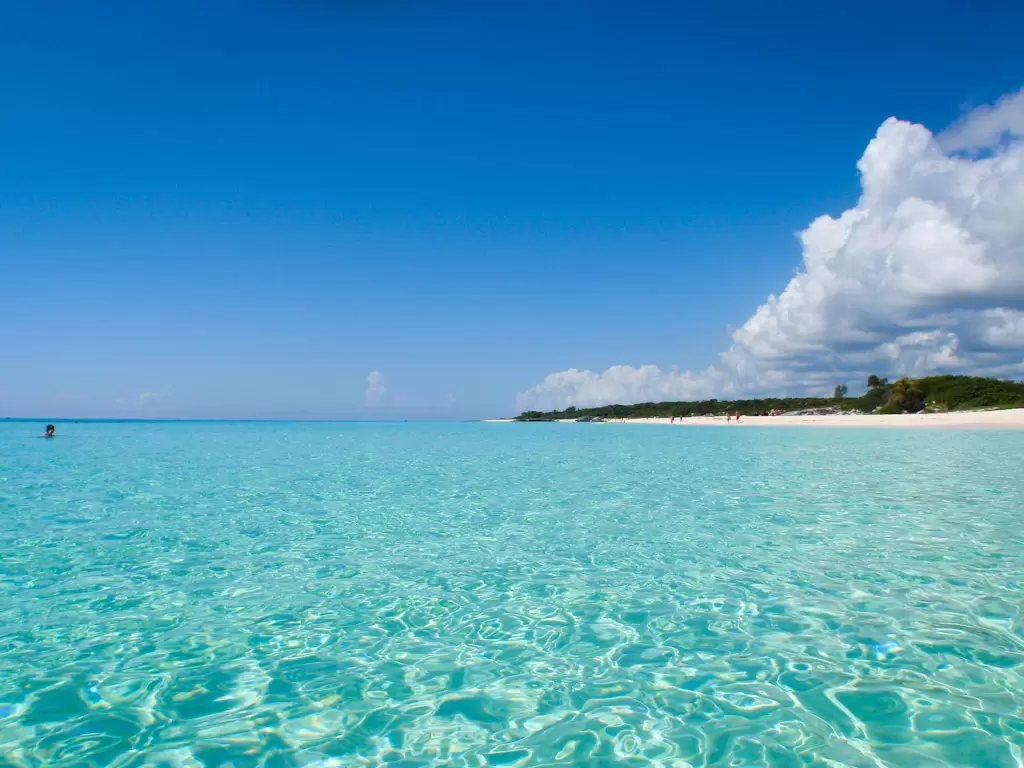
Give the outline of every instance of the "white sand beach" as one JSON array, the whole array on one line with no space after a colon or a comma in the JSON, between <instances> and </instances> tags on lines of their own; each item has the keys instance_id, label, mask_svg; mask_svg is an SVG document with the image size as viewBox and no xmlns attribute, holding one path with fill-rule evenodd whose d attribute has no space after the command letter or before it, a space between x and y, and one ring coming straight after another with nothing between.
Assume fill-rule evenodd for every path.
<instances>
[{"instance_id":1,"label":"white sand beach","mask_svg":"<svg viewBox=\"0 0 1024 768\"><path fill-rule=\"evenodd\" d=\"M677 419L673 424L669 418L658 418L611 420L601 423L608 424L647 424L671 426L699 426L736 428L755 427L787 427L800 426L833 427L983 429L1024 429L1024 409L1005 409L927 414L873 415L814 415L742 416L738 423L734 421L727 422L725 417L696 417ZM513 421L508 419L489 420L495 423ZM570 420L559 423L575 423Z\"/></svg>"},{"instance_id":2,"label":"white sand beach","mask_svg":"<svg viewBox=\"0 0 1024 768\"><path fill-rule=\"evenodd\" d=\"M999 429L1024 429L1024 409L1007 409L1003 410L972 411L926 414L904 414L882 415L863 414L849 415L816 415L742 416L739 422L731 421L727 422L724 417L697 417L677 419L673 425L668 418L637 419L611 423L661 424L675 426L715 426L735 428L746 427L776 427L795 426L932 428Z\"/></svg>"}]
</instances>

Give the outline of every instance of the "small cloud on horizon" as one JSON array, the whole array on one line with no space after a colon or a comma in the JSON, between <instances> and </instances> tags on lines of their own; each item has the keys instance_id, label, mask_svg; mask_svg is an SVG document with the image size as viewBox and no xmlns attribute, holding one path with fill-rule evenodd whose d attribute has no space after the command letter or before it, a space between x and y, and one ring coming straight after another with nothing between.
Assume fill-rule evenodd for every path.
<instances>
[{"instance_id":1,"label":"small cloud on horizon","mask_svg":"<svg viewBox=\"0 0 1024 768\"><path fill-rule=\"evenodd\" d=\"M139 395L138 402L140 408L144 409L153 407L159 405L162 397L159 393L153 392L144 392Z\"/></svg>"},{"instance_id":2,"label":"small cloud on horizon","mask_svg":"<svg viewBox=\"0 0 1024 768\"><path fill-rule=\"evenodd\" d=\"M379 371L375 369L368 374L367 379L367 386L365 394L365 400L368 405L380 405L387 392L385 376Z\"/></svg>"}]
</instances>

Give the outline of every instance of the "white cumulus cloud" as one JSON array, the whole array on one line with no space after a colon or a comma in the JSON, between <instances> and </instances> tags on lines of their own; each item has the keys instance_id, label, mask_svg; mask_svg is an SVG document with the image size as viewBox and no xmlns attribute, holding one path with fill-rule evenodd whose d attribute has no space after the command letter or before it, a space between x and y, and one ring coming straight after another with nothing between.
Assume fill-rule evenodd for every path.
<instances>
[{"instance_id":1,"label":"white cumulus cloud","mask_svg":"<svg viewBox=\"0 0 1024 768\"><path fill-rule=\"evenodd\" d=\"M684 400L763 393L827 393L838 382L858 380L871 373L914 376L943 371L1014 375L1024 373L1024 167L1024 90L969 113L937 138L926 127L892 118L884 122L858 162L862 191L856 206L836 217L821 215L799 235L804 258L800 270L779 295L771 295L732 336L731 345L714 364L699 372L663 371L654 366L615 366L603 372L571 370L552 374L517 398L520 410L678 399Z\"/></svg>"},{"instance_id":2,"label":"white cumulus cloud","mask_svg":"<svg viewBox=\"0 0 1024 768\"><path fill-rule=\"evenodd\" d=\"M372 370L367 377L367 386L365 394L365 399L368 404L373 405L380 404L387 392L386 386L386 380L383 374L376 370Z\"/></svg>"},{"instance_id":3,"label":"white cumulus cloud","mask_svg":"<svg viewBox=\"0 0 1024 768\"><path fill-rule=\"evenodd\" d=\"M969 113L940 134L939 138L944 148L950 151L983 148L999 142L1005 138L1019 138L1024 135L1024 88L1015 93L1004 96L991 106L982 106Z\"/></svg>"}]
</instances>

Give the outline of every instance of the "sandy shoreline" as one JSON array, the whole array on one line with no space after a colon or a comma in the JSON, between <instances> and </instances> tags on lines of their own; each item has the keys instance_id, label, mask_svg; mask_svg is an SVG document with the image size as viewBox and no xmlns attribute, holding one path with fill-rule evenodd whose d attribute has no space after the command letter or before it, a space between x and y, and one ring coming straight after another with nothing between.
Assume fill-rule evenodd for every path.
<instances>
[{"instance_id":1,"label":"sandy shoreline","mask_svg":"<svg viewBox=\"0 0 1024 768\"><path fill-rule=\"evenodd\" d=\"M696 417L677 419L673 425L668 418L609 420L604 424L647 424L671 426L746 427L791 427L795 426L893 428L1000 429L1024 429L1024 409L1015 409L924 414L877 415L817 415L795 416L742 416L739 422L726 422L725 417ZM490 423L508 423L514 421L509 419L485 420ZM575 423L570 420L558 423Z\"/></svg>"}]
</instances>

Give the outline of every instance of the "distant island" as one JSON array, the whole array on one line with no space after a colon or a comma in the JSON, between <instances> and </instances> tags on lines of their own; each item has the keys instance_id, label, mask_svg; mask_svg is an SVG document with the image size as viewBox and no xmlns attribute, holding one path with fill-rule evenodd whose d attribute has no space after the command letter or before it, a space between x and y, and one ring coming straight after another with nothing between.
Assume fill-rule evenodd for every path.
<instances>
[{"instance_id":1,"label":"distant island","mask_svg":"<svg viewBox=\"0 0 1024 768\"><path fill-rule=\"evenodd\" d=\"M846 397L847 387L842 385L837 386L832 397L770 398L647 403L580 408L572 407L559 411L527 411L516 417L516 421L540 421L620 419L679 418L740 413L747 416L815 410L869 414L889 414L1024 408L1024 382L958 375L944 375L917 379L901 378L893 381L875 376L868 377L866 394L853 398Z\"/></svg>"}]
</instances>

